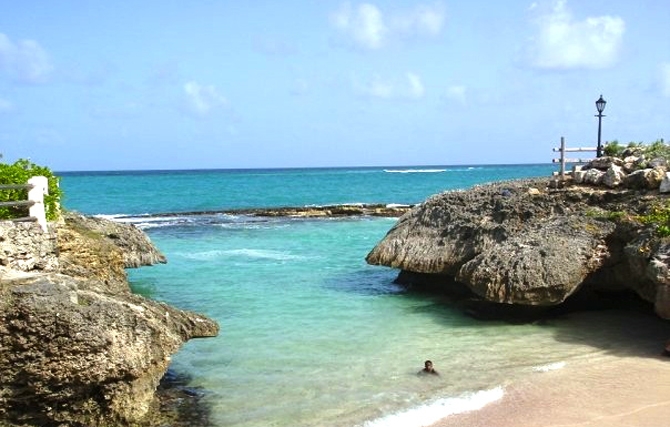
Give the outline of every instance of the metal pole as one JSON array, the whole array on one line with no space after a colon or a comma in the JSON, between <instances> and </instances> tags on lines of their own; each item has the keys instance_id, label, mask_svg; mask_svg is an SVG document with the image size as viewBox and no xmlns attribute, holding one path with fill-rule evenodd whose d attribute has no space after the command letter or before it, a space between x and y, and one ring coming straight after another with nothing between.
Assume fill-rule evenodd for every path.
<instances>
[{"instance_id":1,"label":"metal pole","mask_svg":"<svg viewBox=\"0 0 670 427\"><path fill-rule=\"evenodd\" d=\"M601 111L597 116L599 118L598 133L597 153L597 157L601 157L602 155L601 136L601 130L602 116L603 116Z\"/></svg>"}]
</instances>

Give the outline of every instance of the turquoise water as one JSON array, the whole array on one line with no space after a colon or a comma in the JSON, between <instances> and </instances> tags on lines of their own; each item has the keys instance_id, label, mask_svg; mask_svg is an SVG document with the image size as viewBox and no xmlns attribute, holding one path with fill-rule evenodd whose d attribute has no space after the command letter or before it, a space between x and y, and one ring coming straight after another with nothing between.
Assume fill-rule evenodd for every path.
<instances>
[{"instance_id":1,"label":"turquoise water","mask_svg":"<svg viewBox=\"0 0 670 427\"><path fill-rule=\"evenodd\" d=\"M148 214L257 207L347 203L416 203L437 192L495 180L550 175L555 168L550 165L456 167L380 168L94 173L63 174L61 186L67 195L65 207L85 213L120 217L140 225L168 258L168 264L128 271L134 292L212 317L222 326L219 337L189 341L173 359L172 368L190 375L194 386L204 387L215 426L420 426L452 413L472 409L500 398L510 380L607 352L611 342L594 343L584 326L558 319L538 323L520 324L475 320L454 309L444 297L410 292L392 283L397 271L365 264L364 257L392 226L395 219L379 218L320 219L256 218L226 214L161 216ZM426 359L432 359L441 376L428 378L415 375ZM620 332L622 322L604 321Z\"/></svg>"},{"instance_id":2,"label":"turquoise water","mask_svg":"<svg viewBox=\"0 0 670 427\"><path fill-rule=\"evenodd\" d=\"M131 214L217 210L248 208L356 203L395 203L412 204L421 202L428 196L445 190L464 188L487 181L519 178L531 176L547 176L557 168L552 165L535 165L503 166L468 166L446 167L434 166L418 168L400 167L374 168L284 169L245 170L160 171L88 173L82 172L63 174L62 185L66 192L65 205L70 209L92 214ZM444 171L440 172L417 172L413 171Z\"/></svg>"}]
</instances>

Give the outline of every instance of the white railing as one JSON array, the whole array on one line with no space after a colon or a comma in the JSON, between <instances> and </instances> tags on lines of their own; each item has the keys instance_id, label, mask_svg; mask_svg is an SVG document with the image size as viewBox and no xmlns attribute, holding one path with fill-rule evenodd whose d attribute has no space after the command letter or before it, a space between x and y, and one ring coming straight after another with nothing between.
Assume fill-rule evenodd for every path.
<instances>
[{"instance_id":1,"label":"white railing","mask_svg":"<svg viewBox=\"0 0 670 427\"><path fill-rule=\"evenodd\" d=\"M13 221L33 221L38 223L41 227L43 231L47 231L47 225L44 201L44 195L48 194L48 179L43 176L34 176L28 180L27 184L7 185L0 185L0 190L19 190L24 189L28 190L27 200L23 200L0 202L0 207L19 207L23 206L28 208L28 216L10 219Z\"/></svg>"},{"instance_id":2,"label":"white railing","mask_svg":"<svg viewBox=\"0 0 670 427\"><path fill-rule=\"evenodd\" d=\"M565 147L565 138L561 136L561 146L558 148L553 148L553 152L560 152L560 159L552 159L552 162L555 163L560 162L560 175L563 180L565 177L565 173L566 163L587 163L593 160L593 158L586 159L576 158L566 158L566 153L575 152L597 152L597 148L593 147L569 148Z\"/></svg>"}]
</instances>

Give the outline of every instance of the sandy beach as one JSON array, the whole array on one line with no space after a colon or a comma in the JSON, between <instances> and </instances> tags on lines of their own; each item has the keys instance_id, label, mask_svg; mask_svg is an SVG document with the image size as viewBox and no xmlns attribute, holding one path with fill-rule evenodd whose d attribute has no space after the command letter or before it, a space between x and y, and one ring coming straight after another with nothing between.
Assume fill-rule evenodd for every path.
<instances>
[{"instance_id":1,"label":"sandy beach","mask_svg":"<svg viewBox=\"0 0 670 427\"><path fill-rule=\"evenodd\" d=\"M670 358L660 356L660 343L657 349L640 349L640 354L627 356L605 355L595 361L580 361L555 371L541 372L505 388L505 395L501 400L487 406L481 410L447 417L431 427L630 427L660 427L670 425Z\"/></svg>"}]
</instances>

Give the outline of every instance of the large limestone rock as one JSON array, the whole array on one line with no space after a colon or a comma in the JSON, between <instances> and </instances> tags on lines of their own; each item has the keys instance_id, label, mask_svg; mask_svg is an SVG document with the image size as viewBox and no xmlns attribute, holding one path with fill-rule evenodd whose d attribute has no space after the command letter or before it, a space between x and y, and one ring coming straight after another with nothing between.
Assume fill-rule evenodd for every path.
<instances>
[{"instance_id":1,"label":"large limestone rock","mask_svg":"<svg viewBox=\"0 0 670 427\"><path fill-rule=\"evenodd\" d=\"M154 393L174 353L190 338L216 336L219 325L204 316L174 308L131 293L127 283L124 268L166 261L142 231L131 225L69 214L61 224L50 224L48 233L30 225L7 223L0 224L0 244L2 248L0 275L0 425L36 425L111 426L147 425L155 417L158 406Z\"/></svg>"},{"instance_id":2,"label":"large limestone rock","mask_svg":"<svg viewBox=\"0 0 670 427\"><path fill-rule=\"evenodd\" d=\"M0 405L12 421L37 425L46 425L58 422L86 425L122 425L143 420L154 402L154 392L170 361L170 357L187 339L217 335L217 324L202 316L186 312L131 294L121 296L89 291L85 281L53 273L49 274L31 274L0 282L0 377Z\"/></svg>"},{"instance_id":3,"label":"large limestone rock","mask_svg":"<svg viewBox=\"0 0 670 427\"><path fill-rule=\"evenodd\" d=\"M546 306L559 304L581 289L618 291L630 288L647 300L656 304L658 313L670 312L669 292L664 288L670 281L667 277L668 246L659 244L653 233L641 233L647 228L635 220L636 215L645 212L658 196L626 190L571 186L561 189L549 189L547 179L511 181L476 187L466 191L447 192L433 196L404 215L367 256L367 263L398 268L407 276L422 280L431 277L445 288L464 286L483 299L498 303Z\"/></svg>"},{"instance_id":4,"label":"large limestone rock","mask_svg":"<svg viewBox=\"0 0 670 427\"><path fill-rule=\"evenodd\" d=\"M96 234L110 241L112 244L120 249L123 256L124 264L125 268L134 268L142 266L147 266L166 262L166 258L151 242L146 234L142 232L132 224L126 224L112 221L102 218L86 216L68 212L65 216L65 221L69 230L84 230L85 234Z\"/></svg>"}]
</instances>

